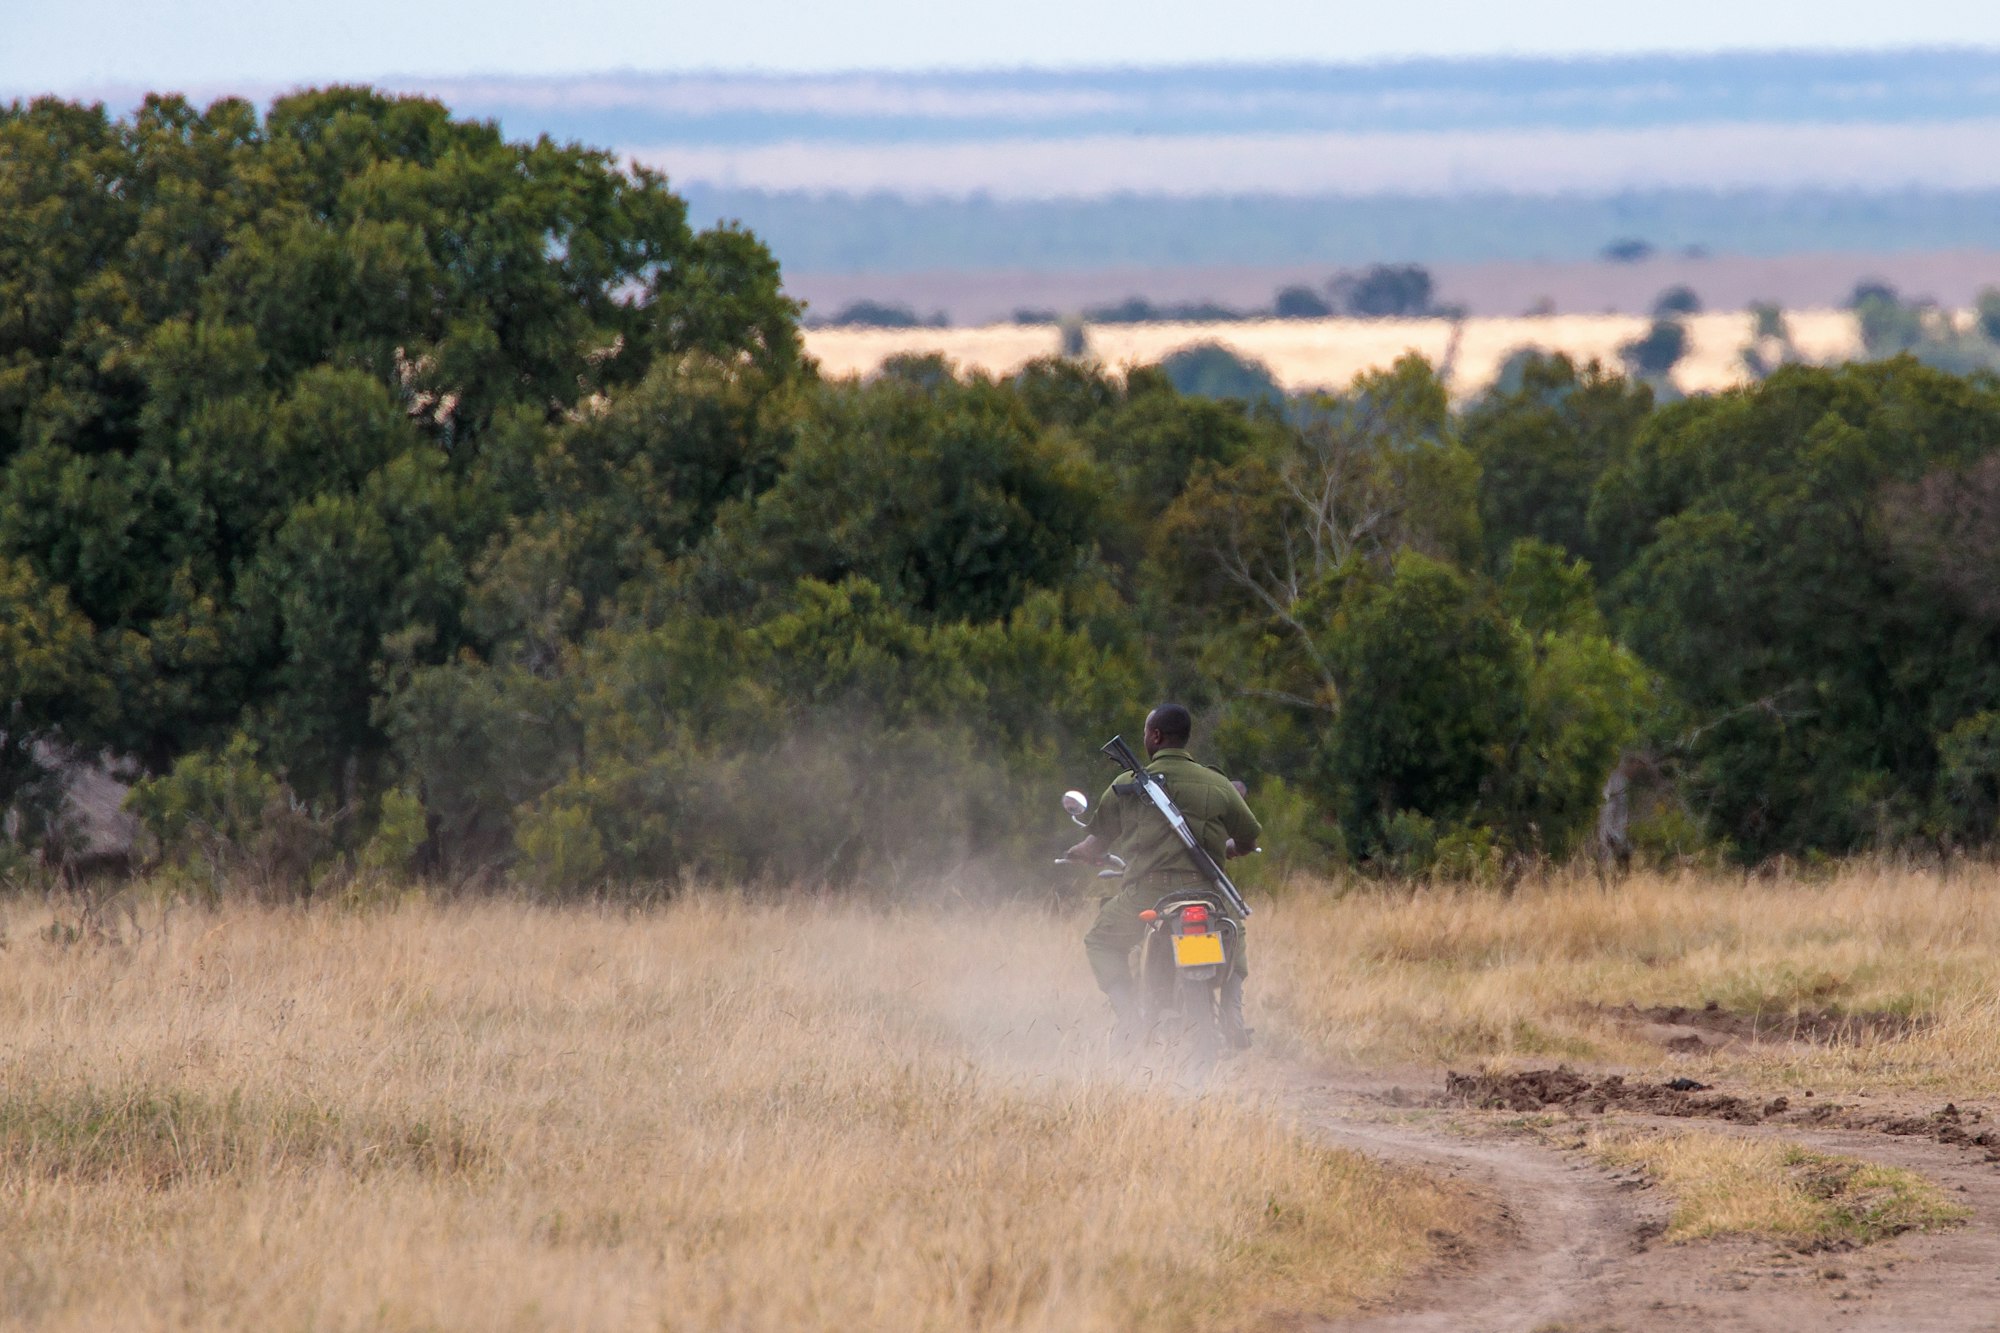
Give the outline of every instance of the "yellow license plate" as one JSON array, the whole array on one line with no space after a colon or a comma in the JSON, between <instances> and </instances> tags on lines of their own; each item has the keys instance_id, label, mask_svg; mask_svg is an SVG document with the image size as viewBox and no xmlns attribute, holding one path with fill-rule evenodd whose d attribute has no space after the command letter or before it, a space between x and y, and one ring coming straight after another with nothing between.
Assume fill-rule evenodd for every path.
<instances>
[{"instance_id":1,"label":"yellow license plate","mask_svg":"<svg viewBox=\"0 0 2000 1333\"><path fill-rule=\"evenodd\" d=\"M1219 935L1209 934L1205 935L1183 935L1174 938L1175 962L1180 966L1194 966L1210 964L1220 964L1225 962L1223 944Z\"/></svg>"}]
</instances>

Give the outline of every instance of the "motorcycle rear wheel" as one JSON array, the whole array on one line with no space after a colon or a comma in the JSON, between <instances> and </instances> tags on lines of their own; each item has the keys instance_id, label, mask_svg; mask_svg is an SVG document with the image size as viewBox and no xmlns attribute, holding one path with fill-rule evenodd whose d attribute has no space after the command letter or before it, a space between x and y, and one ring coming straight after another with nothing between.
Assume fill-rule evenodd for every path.
<instances>
[{"instance_id":1,"label":"motorcycle rear wheel","mask_svg":"<svg viewBox=\"0 0 2000 1333\"><path fill-rule=\"evenodd\" d=\"M1177 1000L1185 1053L1191 1061L1206 1066L1215 1060L1220 1049L1221 1035L1217 1017L1213 981L1184 980L1179 984Z\"/></svg>"}]
</instances>

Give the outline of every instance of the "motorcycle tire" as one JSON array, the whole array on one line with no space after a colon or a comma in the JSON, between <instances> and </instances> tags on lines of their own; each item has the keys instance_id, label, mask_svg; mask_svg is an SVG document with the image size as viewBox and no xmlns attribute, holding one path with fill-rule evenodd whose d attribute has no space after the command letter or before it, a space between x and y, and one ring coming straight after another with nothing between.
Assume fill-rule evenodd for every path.
<instances>
[{"instance_id":1,"label":"motorcycle tire","mask_svg":"<svg viewBox=\"0 0 2000 1333\"><path fill-rule=\"evenodd\" d=\"M1190 1061L1204 1067L1216 1060L1221 1044L1221 1034L1217 1018L1213 983L1205 981L1182 981L1177 999L1185 1052Z\"/></svg>"}]
</instances>

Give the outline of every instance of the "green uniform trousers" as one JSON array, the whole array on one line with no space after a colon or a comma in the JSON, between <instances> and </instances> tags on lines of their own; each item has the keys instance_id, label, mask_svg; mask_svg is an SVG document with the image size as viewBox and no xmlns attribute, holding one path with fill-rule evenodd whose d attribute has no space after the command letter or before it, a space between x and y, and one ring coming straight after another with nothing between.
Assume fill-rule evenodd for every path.
<instances>
[{"instance_id":1,"label":"green uniform trousers","mask_svg":"<svg viewBox=\"0 0 2000 1333\"><path fill-rule=\"evenodd\" d=\"M1124 885L1118 893L1103 903L1096 919L1084 938L1086 953L1100 988L1108 995L1129 994L1134 986L1130 952L1143 941L1149 925L1140 919L1140 913L1155 906L1159 899L1178 888L1206 887L1206 880L1195 871L1179 872L1157 872L1142 880ZM1239 921L1238 937L1230 971L1239 981L1247 977L1247 935Z\"/></svg>"}]
</instances>

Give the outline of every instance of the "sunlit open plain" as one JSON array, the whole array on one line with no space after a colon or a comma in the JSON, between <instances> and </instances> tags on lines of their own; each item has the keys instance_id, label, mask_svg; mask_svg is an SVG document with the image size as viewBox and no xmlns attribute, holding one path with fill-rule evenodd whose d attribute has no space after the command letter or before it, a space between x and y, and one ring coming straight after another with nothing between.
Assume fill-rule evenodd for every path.
<instances>
[{"instance_id":1,"label":"sunlit open plain","mask_svg":"<svg viewBox=\"0 0 2000 1333\"><path fill-rule=\"evenodd\" d=\"M1287 392L1344 388L1359 373L1388 366L1411 351L1450 371L1451 389L1461 397L1474 395L1492 383L1509 354L1527 347L1566 353L1579 363L1595 360L1612 369L1621 365L1619 347L1644 335L1650 321L1624 315L1554 315L1545 317L1387 320L1348 319L1094 325L1087 328L1088 353L1112 369L1154 363L1181 347L1212 341L1265 364ZM964 370L1009 375L1032 359L1057 353L1061 331L1046 325L996 325L976 328L908 329L817 328L805 331L807 349L830 375L869 375L892 355L942 353ZM1687 357L1675 368L1674 383L1685 392L1712 392L1750 381L1741 353L1751 340L1752 317L1742 311L1691 316ZM1786 313L1797 355L1809 361L1842 361L1860 354L1858 331L1850 311L1804 309Z\"/></svg>"}]
</instances>

